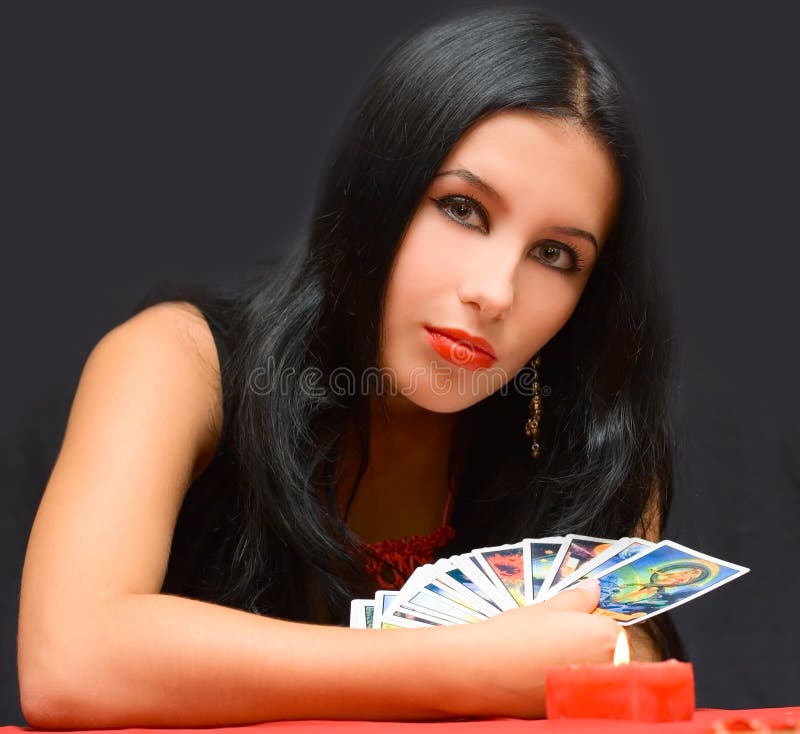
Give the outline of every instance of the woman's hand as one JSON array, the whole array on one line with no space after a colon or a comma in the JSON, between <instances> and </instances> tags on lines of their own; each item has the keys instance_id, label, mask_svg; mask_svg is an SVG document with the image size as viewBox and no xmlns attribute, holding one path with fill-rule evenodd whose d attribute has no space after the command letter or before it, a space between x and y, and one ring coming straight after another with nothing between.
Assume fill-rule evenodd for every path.
<instances>
[{"instance_id":1,"label":"woman's hand","mask_svg":"<svg viewBox=\"0 0 800 734\"><path fill-rule=\"evenodd\" d=\"M599 583L591 580L580 587L561 592L547 601L527 607L511 610L476 625L447 628L463 634L461 642L466 660L456 659L442 662L464 673L459 700L453 702L453 713L471 716L497 716L536 717L544 715L544 672L546 668L581 662L611 663L620 626L609 617L590 614L599 601Z\"/></svg>"}]
</instances>

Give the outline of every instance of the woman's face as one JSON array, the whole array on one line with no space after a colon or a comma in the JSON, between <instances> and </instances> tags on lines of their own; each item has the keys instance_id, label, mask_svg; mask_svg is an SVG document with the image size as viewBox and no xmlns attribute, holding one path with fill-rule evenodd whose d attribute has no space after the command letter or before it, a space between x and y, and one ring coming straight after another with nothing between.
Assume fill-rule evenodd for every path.
<instances>
[{"instance_id":1,"label":"woman's face","mask_svg":"<svg viewBox=\"0 0 800 734\"><path fill-rule=\"evenodd\" d=\"M610 153L576 124L552 120L526 110L501 111L472 126L451 150L424 195L403 238L391 271L384 306L380 367L392 376L397 398L434 412L454 412L476 403L508 383L569 319L586 285L613 222L619 196L617 171ZM472 337L483 339L491 355L469 344Z\"/></svg>"}]
</instances>

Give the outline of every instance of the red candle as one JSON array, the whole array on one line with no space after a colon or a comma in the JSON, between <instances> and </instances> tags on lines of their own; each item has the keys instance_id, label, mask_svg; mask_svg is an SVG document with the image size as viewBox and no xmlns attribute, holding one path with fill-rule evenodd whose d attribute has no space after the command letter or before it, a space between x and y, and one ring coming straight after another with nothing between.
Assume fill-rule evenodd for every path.
<instances>
[{"instance_id":1,"label":"red candle","mask_svg":"<svg viewBox=\"0 0 800 734\"><path fill-rule=\"evenodd\" d=\"M621 719L656 722L691 720L695 707L693 666L673 659L661 662L629 662L627 639L624 630L620 630L614 664L575 664L565 667L545 670L546 704L548 718L590 718Z\"/></svg>"}]
</instances>

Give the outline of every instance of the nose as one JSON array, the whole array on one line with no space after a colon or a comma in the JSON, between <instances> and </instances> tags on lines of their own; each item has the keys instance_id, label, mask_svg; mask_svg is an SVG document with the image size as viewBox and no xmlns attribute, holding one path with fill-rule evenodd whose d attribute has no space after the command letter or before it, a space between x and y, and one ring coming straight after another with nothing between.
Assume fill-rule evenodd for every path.
<instances>
[{"instance_id":1,"label":"nose","mask_svg":"<svg viewBox=\"0 0 800 734\"><path fill-rule=\"evenodd\" d=\"M458 290L459 299L464 303L472 303L477 305L482 315L489 319L498 320L506 318L510 312L514 298L514 278L516 262L509 262L507 258L491 257L477 264L463 280Z\"/></svg>"}]
</instances>

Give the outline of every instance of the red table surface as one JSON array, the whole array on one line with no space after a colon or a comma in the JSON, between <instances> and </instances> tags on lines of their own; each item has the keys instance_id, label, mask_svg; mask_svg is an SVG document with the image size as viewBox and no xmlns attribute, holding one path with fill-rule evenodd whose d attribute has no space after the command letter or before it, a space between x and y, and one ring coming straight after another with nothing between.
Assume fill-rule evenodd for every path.
<instances>
[{"instance_id":1,"label":"red table surface","mask_svg":"<svg viewBox=\"0 0 800 734\"><path fill-rule=\"evenodd\" d=\"M271 722L238 726L193 729L185 728L135 728L108 730L150 733L180 734L184 732L203 732L207 734L257 734L262 731L266 734L327 734L349 734L354 731L375 734L402 734L406 732L419 732L423 734L474 734L478 732L497 732L501 734L512 734L526 732L561 734L617 734L634 733L686 734L712 731L712 724L719 721L727 723L755 719L776 726L792 722L796 727L800 719L800 707L746 710L699 709L691 721L672 723L650 723L595 719L553 720L496 719L464 720L440 722L391 722L312 720ZM0 726L0 734L41 731L28 727Z\"/></svg>"}]
</instances>

